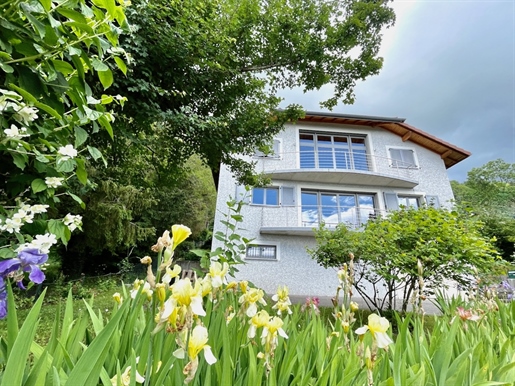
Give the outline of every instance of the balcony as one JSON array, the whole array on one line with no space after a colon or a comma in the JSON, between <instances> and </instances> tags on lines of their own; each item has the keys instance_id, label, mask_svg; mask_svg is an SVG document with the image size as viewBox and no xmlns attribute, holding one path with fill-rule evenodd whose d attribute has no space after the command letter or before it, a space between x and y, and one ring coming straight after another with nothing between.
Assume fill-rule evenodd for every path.
<instances>
[{"instance_id":1,"label":"balcony","mask_svg":"<svg viewBox=\"0 0 515 386\"><path fill-rule=\"evenodd\" d=\"M385 214L386 213L383 209L368 207L349 207L300 205L296 206L281 207L251 206L253 212L260 212L261 221L260 234L290 235L297 236L314 236L313 228L318 228L323 222L328 229L333 228L342 223L351 229L359 229L369 220Z\"/></svg>"},{"instance_id":2,"label":"balcony","mask_svg":"<svg viewBox=\"0 0 515 386\"><path fill-rule=\"evenodd\" d=\"M418 185L418 167L384 157L373 156L368 154L331 151L323 151L317 149L303 152L281 152L281 158L261 158L262 161L258 163L258 168L264 175L273 179L291 181L314 182L334 184L374 186L404 188L412 188Z\"/></svg>"}]
</instances>

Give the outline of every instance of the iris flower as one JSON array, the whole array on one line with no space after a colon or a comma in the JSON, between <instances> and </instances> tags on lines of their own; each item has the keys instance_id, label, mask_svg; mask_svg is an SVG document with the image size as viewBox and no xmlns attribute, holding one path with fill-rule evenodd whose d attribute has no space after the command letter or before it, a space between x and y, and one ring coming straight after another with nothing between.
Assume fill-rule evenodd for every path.
<instances>
[{"instance_id":1,"label":"iris flower","mask_svg":"<svg viewBox=\"0 0 515 386\"><path fill-rule=\"evenodd\" d=\"M223 266L219 261L215 261L211 263L209 271L209 275L211 278L211 284L213 288L218 288L222 286L222 284L226 283L226 279L225 277L229 270L229 266L227 262L223 262Z\"/></svg>"},{"instance_id":2,"label":"iris flower","mask_svg":"<svg viewBox=\"0 0 515 386\"><path fill-rule=\"evenodd\" d=\"M370 314L368 318L368 325L363 326L359 328L355 331L357 335L362 335L369 331L371 332L379 348L386 348L389 344L393 343L392 339L388 336L386 332L390 326L389 322L386 318L378 316L377 314Z\"/></svg>"},{"instance_id":3,"label":"iris flower","mask_svg":"<svg viewBox=\"0 0 515 386\"><path fill-rule=\"evenodd\" d=\"M17 273L29 272L29 279L36 284L40 284L44 281L45 277L39 266L48 260L48 255L40 252L38 249L27 249L19 252L17 257L0 261L0 276L5 278L9 275L16 276ZM20 288L24 288L22 281L22 275L19 275L17 279L17 283Z\"/></svg>"}]
</instances>

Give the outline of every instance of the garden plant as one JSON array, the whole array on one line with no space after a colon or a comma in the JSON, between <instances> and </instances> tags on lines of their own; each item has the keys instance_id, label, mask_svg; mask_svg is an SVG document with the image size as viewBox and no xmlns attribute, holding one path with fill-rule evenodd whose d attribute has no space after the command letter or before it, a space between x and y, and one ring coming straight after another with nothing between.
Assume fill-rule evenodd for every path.
<instances>
[{"instance_id":1,"label":"garden plant","mask_svg":"<svg viewBox=\"0 0 515 386\"><path fill-rule=\"evenodd\" d=\"M174 249L191 233L187 227L177 225L163 234L152 248L154 257L146 256L140 260L147 268L147 276L113 294L113 311L107 315L94 308L94 299L84 302L85 312L73 319L73 302L70 296L62 313L57 313L49 342L42 347L33 340L44 295L40 296L20 328L10 285L7 278L8 300L7 329L0 341L0 385L129 385L133 384L160 385L192 384L197 385L451 385L511 385L515 375L515 343L512 336L515 326L515 302L504 303L493 298L480 301L440 300L442 315L435 318L432 330L425 329L423 314L415 303L415 313L395 317L396 331L393 335L388 319L372 312L364 322L355 318L357 307L351 298L352 265L344 267L337 273L340 281L331 317L321 318L316 303L310 300L306 306L291 306L287 288L280 287L272 299L246 281L227 281L228 264L213 261L208 272L193 280L180 278L181 268L173 262Z\"/></svg>"}]
</instances>

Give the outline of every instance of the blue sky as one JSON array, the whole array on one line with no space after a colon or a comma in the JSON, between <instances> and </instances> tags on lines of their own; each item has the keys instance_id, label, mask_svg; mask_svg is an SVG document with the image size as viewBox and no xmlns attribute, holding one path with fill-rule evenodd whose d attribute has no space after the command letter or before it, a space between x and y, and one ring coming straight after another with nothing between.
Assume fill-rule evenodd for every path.
<instances>
[{"instance_id":1,"label":"blue sky","mask_svg":"<svg viewBox=\"0 0 515 386\"><path fill-rule=\"evenodd\" d=\"M380 74L359 83L355 89L355 105L338 105L332 112L406 118L407 123L471 152L472 156L448 170L450 178L463 182L470 169L484 165L488 161L500 158L515 164L515 0L461 1L448 0L440 1L419 0L411 1L396 0L393 4L397 18L396 25L385 32L381 53L385 61ZM304 93L300 90L285 90L280 94L285 98L284 105L298 103L308 110L323 111L319 106L319 102L329 97L332 88L328 87L316 92Z\"/></svg>"}]
</instances>

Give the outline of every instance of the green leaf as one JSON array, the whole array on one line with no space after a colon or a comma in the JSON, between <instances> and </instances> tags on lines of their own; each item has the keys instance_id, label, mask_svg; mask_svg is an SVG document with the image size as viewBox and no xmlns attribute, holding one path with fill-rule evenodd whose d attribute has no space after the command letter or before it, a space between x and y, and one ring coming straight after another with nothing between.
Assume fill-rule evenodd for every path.
<instances>
[{"instance_id":1,"label":"green leaf","mask_svg":"<svg viewBox=\"0 0 515 386\"><path fill-rule=\"evenodd\" d=\"M109 68L107 65L97 58L92 58L91 62L94 69L99 72L104 72L110 69Z\"/></svg>"},{"instance_id":2,"label":"green leaf","mask_svg":"<svg viewBox=\"0 0 515 386\"><path fill-rule=\"evenodd\" d=\"M87 24L88 22L86 18L80 13L71 9L63 7L56 7L57 12L62 15L68 18L69 19L76 21L78 23Z\"/></svg>"},{"instance_id":3,"label":"green leaf","mask_svg":"<svg viewBox=\"0 0 515 386\"><path fill-rule=\"evenodd\" d=\"M109 88L112 85L113 81L113 77L112 73L110 69L105 70L107 71L98 71L97 73L100 81L105 89Z\"/></svg>"},{"instance_id":4,"label":"green leaf","mask_svg":"<svg viewBox=\"0 0 515 386\"><path fill-rule=\"evenodd\" d=\"M77 148L78 148L86 141L88 137L88 133L85 130L78 126L75 126L74 130L75 134L75 143L74 147Z\"/></svg>"},{"instance_id":5,"label":"green leaf","mask_svg":"<svg viewBox=\"0 0 515 386\"><path fill-rule=\"evenodd\" d=\"M69 192L67 192L68 195L80 205L82 209L85 209L86 206L84 202L83 202L81 198L74 194Z\"/></svg>"},{"instance_id":6,"label":"green leaf","mask_svg":"<svg viewBox=\"0 0 515 386\"><path fill-rule=\"evenodd\" d=\"M66 245L68 241L71 236L70 232L68 228L62 221L53 219L48 221L48 223L47 227L49 232L53 234L58 238L60 238L62 242Z\"/></svg>"},{"instance_id":7,"label":"green leaf","mask_svg":"<svg viewBox=\"0 0 515 386\"><path fill-rule=\"evenodd\" d=\"M122 59L118 57L114 57L114 60L118 67L123 73L125 75L127 75L127 67L125 63Z\"/></svg>"},{"instance_id":8,"label":"green leaf","mask_svg":"<svg viewBox=\"0 0 515 386\"><path fill-rule=\"evenodd\" d=\"M12 73L14 72L14 68L11 66L0 61L0 68L6 73Z\"/></svg>"},{"instance_id":9,"label":"green leaf","mask_svg":"<svg viewBox=\"0 0 515 386\"><path fill-rule=\"evenodd\" d=\"M77 177L82 184L85 185L87 184L87 172L85 167L85 163L83 159L77 158L76 160L77 166L76 173Z\"/></svg>"},{"instance_id":10,"label":"green leaf","mask_svg":"<svg viewBox=\"0 0 515 386\"><path fill-rule=\"evenodd\" d=\"M66 385L69 386L81 385L84 386L96 386L98 383L99 375L109 351L114 333L118 331L120 322L125 315L130 302L126 301L122 305L100 333L95 338L92 342L86 349L79 359L70 373Z\"/></svg>"},{"instance_id":11,"label":"green leaf","mask_svg":"<svg viewBox=\"0 0 515 386\"><path fill-rule=\"evenodd\" d=\"M22 170L24 170L26 165L28 161L28 158L26 154L18 153L13 153L15 152L11 153L11 154L13 158L13 161L16 166Z\"/></svg>"},{"instance_id":12,"label":"green leaf","mask_svg":"<svg viewBox=\"0 0 515 386\"><path fill-rule=\"evenodd\" d=\"M88 151L95 161L102 157L102 153L95 147L87 146Z\"/></svg>"},{"instance_id":13,"label":"green leaf","mask_svg":"<svg viewBox=\"0 0 515 386\"><path fill-rule=\"evenodd\" d=\"M21 363L26 361L29 356L30 348L36 332L39 314L46 291L46 288L32 307L15 339L14 343L3 372L3 376L1 386L21 385L25 370L25 365Z\"/></svg>"},{"instance_id":14,"label":"green leaf","mask_svg":"<svg viewBox=\"0 0 515 386\"><path fill-rule=\"evenodd\" d=\"M43 191L47 189L47 185L45 184L44 180L40 179L34 179L36 180L32 181L31 186L33 193L37 193Z\"/></svg>"},{"instance_id":15,"label":"green leaf","mask_svg":"<svg viewBox=\"0 0 515 386\"><path fill-rule=\"evenodd\" d=\"M59 172L68 173L73 171L75 167L76 163L74 160L70 159L63 161L59 161L56 166L56 170Z\"/></svg>"}]
</instances>

